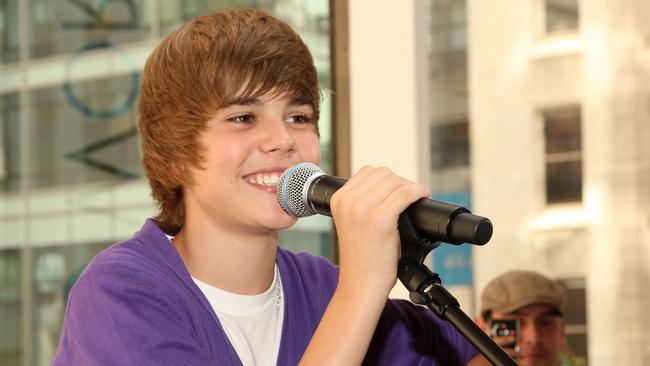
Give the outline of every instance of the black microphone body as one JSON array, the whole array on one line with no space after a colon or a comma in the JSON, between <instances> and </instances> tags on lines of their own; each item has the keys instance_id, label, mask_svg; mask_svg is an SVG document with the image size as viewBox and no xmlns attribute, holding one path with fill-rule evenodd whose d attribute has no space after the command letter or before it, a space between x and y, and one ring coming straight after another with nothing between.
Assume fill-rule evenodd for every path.
<instances>
[{"instance_id":1,"label":"black microphone body","mask_svg":"<svg viewBox=\"0 0 650 366\"><path fill-rule=\"evenodd\" d=\"M472 214L467 208L426 198L422 198L409 206L405 211L418 233L435 241L442 241L452 244L468 243L482 245L489 241L493 231L490 219ZM325 175L323 171L312 163L301 163L287 170L281 178L278 187L278 199L282 207L290 214L297 217L301 217L316 213L331 216L330 201L333 194L348 181L339 177ZM300 210L291 209L294 205L288 204L292 200L300 199ZM296 193L297 187L301 187L301 191Z\"/></svg>"}]
</instances>

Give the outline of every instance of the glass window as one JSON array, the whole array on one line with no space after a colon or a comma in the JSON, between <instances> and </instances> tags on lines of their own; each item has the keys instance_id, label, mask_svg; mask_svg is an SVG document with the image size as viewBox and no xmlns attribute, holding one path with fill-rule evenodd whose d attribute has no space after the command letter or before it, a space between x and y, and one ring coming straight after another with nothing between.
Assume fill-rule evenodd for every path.
<instances>
[{"instance_id":1,"label":"glass window","mask_svg":"<svg viewBox=\"0 0 650 366\"><path fill-rule=\"evenodd\" d=\"M160 2L161 31L163 35L168 34L182 24L196 15L228 8L242 8L246 7L262 9L286 21L299 32L312 51L316 54L313 43L308 34L313 32L318 33L319 37L329 43L329 1L287 0L200 0L193 1L176 0Z\"/></svg>"},{"instance_id":2,"label":"glass window","mask_svg":"<svg viewBox=\"0 0 650 366\"><path fill-rule=\"evenodd\" d=\"M431 2L431 24L430 24L432 40L432 52L436 53L457 50L463 51L467 48L466 7L465 0L435 0Z\"/></svg>"},{"instance_id":3,"label":"glass window","mask_svg":"<svg viewBox=\"0 0 650 366\"><path fill-rule=\"evenodd\" d=\"M177 0L160 2L160 9L161 31L163 35L168 34L193 17L201 14L228 8L239 7L248 7L264 9L270 12L272 5L277 1L259 0L199 0L195 1Z\"/></svg>"},{"instance_id":4,"label":"glass window","mask_svg":"<svg viewBox=\"0 0 650 366\"><path fill-rule=\"evenodd\" d=\"M429 43L429 81L430 101L429 106L430 124L429 129L430 139L431 189L434 195L441 194L445 197L459 195L463 196L470 191L469 148L468 94L467 37L466 0L434 0L429 3L428 18L430 32Z\"/></svg>"},{"instance_id":5,"label":"glass window","mask_svg":"<svg viewBox=\"0 0 650 366\"><path fill-rule=\"evenodd\" d=\"M21 175L20 146L20 114L19 93L10 93L8 94L0 95L0 191L16 191L20 189Z\"/></svg>"},{"instance_id":6,"label":"glass window","mask_svg":"<svg viewBox=\"0 0 650 366\"><path fill-rule=\"evenodd\" d=\"M112 44L120 44L136 42L149 37L149 26L146 15L150 2L143 0L100 0L96 1L74 0L30 0L29 13L29 58L38 58L61 54L70 53L97 42L106 42Z\"/></svg>"},{"instance_id":7,"label":"glass window","mask_svg":"<svg viewBox=\"0 0 650 366\"><path fill-rule=\"evenodd\" d=\"M551 33L569 31L576 31L579 27L579 11L578 0L545 0L545 29L546 33Z\"/></svg>"},{"instance_id":8,"label":"glass window","mask_svg":"<svg viewBox=\"0 0 650 366\"><path fill-rule=\"evenodd\" d=\"M578 279L565 279L558 282L564 287L567 292L567 305L565 317L566 326L565 328L567 344L561 355L562 365L587 365L587 344L588 339L587 326L586 287L584 278Z\"/></svg>"},{"instance_id":9,"label":"glass window","mask_svg":"<svg viewBox=\"0 0 650 366\"><path fill-rule=\"evenodd\" d=\"M0 251L0 323L2 326L2 331L0 331L0 364L10 366L18 366L22 364L22 359L21 355L22 349L22 340L21 317L22 310L21 289L21 252L17 249L4 249Z\"/></svg>"},{"instance_id":10,"label":"glass window","mask_svg":"<svg viewBox=\"0 0 650 366\"><path fill-rule=\"evenodd\" d=\"M469 149L469 130L467 42L467 6L465 0L431 0L428 9L430 35L429 58L429 84L430 98L429 109L430 123L429 128L430 144L429 148L431 173L430 177L432 198L438 200L471 208L471 183ZM472 248L467 246L442 245L431 254L431 266L441 277L445 283L457 286L471 285L473 281Z\"/></svg>"},{"instance_id":11,"label":"glass window","mask_svg":"<svg viewBox=\"0 0 650 366\"><path fill-rule=\"evenodd\" d=\"M547 203L580 202L582 198L582 163L581 140L581 117L579 105L562 108L541 112L544 120L546 165L546 195Z\"/></svg>"},{"instance_id":12,"label":"glass window","mask_svg":"<svg viewBox=\"0 0 650 366\"><path fill-rule=\"evenodd\" d=\"M58 86L32 91L30 98L32 114L30 137L31 170L31 188L40 188L101 181L126 180L143 176L140 160L139 142L137 136L137 119L135 104L138 88L137 75L124 75L115 77L79 82L67 83L62 87Z\"/></svg>"},{"instance_id":13,"label":"glass window","mask_svg":"<svg viewBox=\"0 0 650 366\"><path fill-rule=\"evenodd\" d=\"M22 353L23 349L22 338L23 332L21 320L23 311L22 290L22 251L16 248L22 243L22 234L24 230L21 218L23 211L23 203L20 197L15 194L3 194L2 191L14 191L19 189L21 172L20 167L19 94L15 93L0 95L0 232L2 236L0 240L0 293L0 323L2 327L0 334L0 364L10 366L17 366L22 365Z\"/></svg>"},{"instance_id":14,"label":"glass window","mask_svg":"<svg viewBox=\"0 0 650 366\"><path fill-rule=\"evenodd\" d=\"M38 365L48 365L52 362L58 343L64 311L68 293L83 269L96 253L106 248L110 244L104 243L83 245L48 247L38 248L33 251L33 260L32 277L33 281L32 292L33 305L32 310L34 343L32 360Z\"/></svg>"},{"instance_id":15,"label":"glass window","mask_svg":"<svg viewBox=\"0 0 650 366\"><path fill-rule=\"evenodd\" d=\"M464 166L469 166L469 146L468 125L467 120L463 120L437 125L431 126L431 169L439 169Z\"/></svg>"},{"instance_id":16,"label":"glass window","mask_svg":"<svg viewBox=\"0 0 650 366\"><path fill-rule=\"evenodd\" d=\"M18 15L18 1L2 1L0 7L0 63L8 63L17 62L19 58L19 38Z\"/></svg>"}]
</instances>

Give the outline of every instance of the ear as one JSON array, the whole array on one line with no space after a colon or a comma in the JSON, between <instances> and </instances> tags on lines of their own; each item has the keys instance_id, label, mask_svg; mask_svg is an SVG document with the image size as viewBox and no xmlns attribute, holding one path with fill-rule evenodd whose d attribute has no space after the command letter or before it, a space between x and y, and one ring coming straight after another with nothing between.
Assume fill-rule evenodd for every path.
<instances>
[{"instance_id":1,"label":"ear","mask_svg":"<svg viewBox=\"0 0 650 366\"><path fill-rule=\"evenodd\" d=\"M565 324L566 322L564 317L561 318L560 330L561 334L559 336L560 341L560 345L562 348L566 347L566 333Z\"/></svg>"}]
</instances>

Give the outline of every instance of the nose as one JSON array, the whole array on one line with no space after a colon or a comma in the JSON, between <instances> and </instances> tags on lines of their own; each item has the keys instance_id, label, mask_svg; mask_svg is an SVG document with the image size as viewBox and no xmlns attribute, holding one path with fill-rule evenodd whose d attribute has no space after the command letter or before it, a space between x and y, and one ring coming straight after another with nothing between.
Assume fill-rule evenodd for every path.
<instances>
[{"instance_id":1,"label":"nose","mask_svg":"<svg viewBox=\"0 0 650 366\"><path fill-rule=\"evenodd\" d=\"M533 321L530 324L522 325L520 332L520 343L525 344L533 345L537 344L540 338L540 330L537 325L535 325Z\"/></svg>"},{"instance_id":2,"label":"nose","mask_svg":"<svg viewBox=\"0 0 650 366\"><path fill-rule=\"evenodd\" d=\"M294 140L293 136L286 125L283 119L279 119L279 121L274 121L273 123L269 123L263 128L262 135L260 142L260 150L264 152L291 152L294 148Z\"/></svg>"}]
</instances>

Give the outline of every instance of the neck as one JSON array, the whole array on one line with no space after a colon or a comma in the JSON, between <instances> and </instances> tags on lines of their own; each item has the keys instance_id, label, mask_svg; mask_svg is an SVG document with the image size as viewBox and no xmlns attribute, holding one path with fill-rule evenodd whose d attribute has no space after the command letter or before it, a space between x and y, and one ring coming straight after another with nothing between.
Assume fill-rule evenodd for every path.
<instances>
[{"instance_id":1,"label":"neck","mask_svg":"<svg viewBox=\"0 0 650 366\"><path fill-rule=\"evenodd\" d=\"M210 222L201 222L194 220L186 220L185 224L173 241L174 244L190 274L201 281L226 291L239 294L252 295L261 293L268 289L272 282L277 251L277 232L255 235L244 235L233 233L218 227Z\"/></svg>"}]
</instances>

